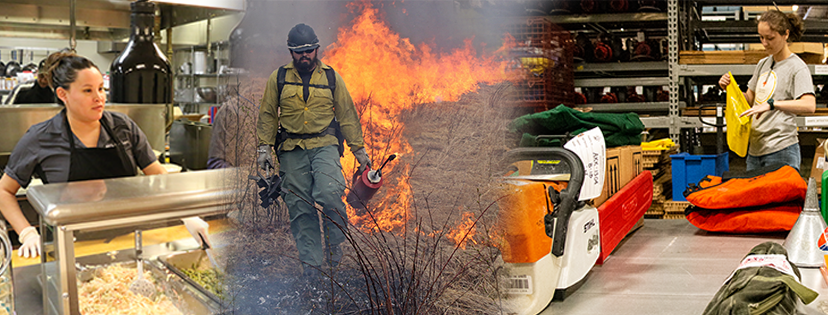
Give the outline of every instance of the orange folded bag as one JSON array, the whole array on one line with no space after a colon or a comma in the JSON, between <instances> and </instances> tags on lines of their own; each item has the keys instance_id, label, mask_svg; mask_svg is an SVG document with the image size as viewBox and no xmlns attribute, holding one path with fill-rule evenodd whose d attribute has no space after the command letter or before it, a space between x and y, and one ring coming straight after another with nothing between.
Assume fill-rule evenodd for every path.
<instances>
[{"instance_id":1,"label":"orange folded bag","mask_svg":"<svg viewBox=\"0 0 828 315\"><path fill-rule=\"evenodd\" d=\"M713 232L744 233L762 233L786 231L790 231L797 220L803 207L802 202L797 201L788 203L730 210L718 210L704 209L696 207L689 207L685 212L686 217L689 222L700 229Z\"/></svg>"},{"instance_id":2,"label":"orange folded bag","mask_svg":"<svg viewBox=\"0 0 828 315\"><path fill-rule=\"evenodd\" d=\"M778 165L758 169L750 172L740 173L725 173L723 177L707 176L696 184L690 184L683 194L692 205L706 209L736 209L798 201L804 201L807 189L807 184L793 167L786 165Z\"/></svg>"}]
</instances>

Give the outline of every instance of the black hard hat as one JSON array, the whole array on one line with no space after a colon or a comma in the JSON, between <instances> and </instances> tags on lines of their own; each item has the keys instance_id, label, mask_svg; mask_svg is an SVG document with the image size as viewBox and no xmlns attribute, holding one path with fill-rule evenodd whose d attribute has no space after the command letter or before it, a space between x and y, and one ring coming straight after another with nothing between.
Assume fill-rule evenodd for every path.
<instances>
[{"instance_id":1,"label":"black hard hat","mask_svg":"<svg viewBox=\"0 0 828 315\"><path fill-rule=\"evenodd\" d=\"M309 26L305 24L298 24L289 31L287 43L289 49L298 53L313 50L319 47L318 39L313 29Z\"/></svg>"}]
</instances>

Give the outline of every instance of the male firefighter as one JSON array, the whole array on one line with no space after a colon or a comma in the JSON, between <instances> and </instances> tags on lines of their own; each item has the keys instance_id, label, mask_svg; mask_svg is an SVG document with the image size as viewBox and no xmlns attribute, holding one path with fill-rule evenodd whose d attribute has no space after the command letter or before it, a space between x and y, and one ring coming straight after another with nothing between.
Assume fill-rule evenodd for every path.
<instances>
[{"instance_id":1,"label":"male firefighter","mask_svg":"<svg viewBox=\"0 0 828 315\"><path fill-rule=\"evenodd\" d=\"M282 197L288 207L292 232L303 266L305 277L319 277L324 257L330 266L337 266L343 254L339 245L346 239L342 229L347 228L347 216L343 199L345 184L340 159L344 150L342 141L346 141L359 164L359 173L372 164L365 150L361 125L351 97L341 76L318 59L319 41L313 29L306 24L298 24L289 31L287 43L294 61L279 68L270 75L260 106L257 126L258 144L258 166L266 171L271 167L271 150L275 149L279 164L279 173L282 178ZM321 206L325 244L323 250L317 213L314 203Z\"/></svg>"}]
</instances>

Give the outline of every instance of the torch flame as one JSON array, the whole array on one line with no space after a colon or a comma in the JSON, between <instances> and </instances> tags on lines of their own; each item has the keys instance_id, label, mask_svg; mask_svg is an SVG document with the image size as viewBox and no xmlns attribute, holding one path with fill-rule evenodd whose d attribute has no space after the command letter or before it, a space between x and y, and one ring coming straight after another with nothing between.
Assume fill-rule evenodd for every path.
<instances>
[{"instance_id":1,"label":"torch flame","mask_svg":"<svg viewBox=\"0 0 828 315\"><path fill-rule=\"evenodd\" d=\"M380 164L382 158L392 151L398 154L397 162L387 164L382 174L391 174L397 164L405 166L396 181L386 180L384 187L370 203L374 218L370 218L369 214L357 215L354 209L348 208L349 219L353 225L365 230L401 231L409 217L408 209L412 194L408 179L411 161L402 160L413 151L407 140L401 136L402 126L398 115L404 110L419 104L444 101L451 102L457 101L465 93L476 91L481 83L491 84L502 81L504 76L504 65L495 60L495 56L478 56L471 39L465 39L463 48L446 53L435 52L436 48L425 44L415 45L392 30L382 19L378 10L368 1L358 1L348 4L349 9L357 14L351 25L339 29L336 42L325 48L322 59L342 76L360 114L367 150L375 163ZM342 162L344 174L352 174L355 166L354 156L347 153Z\"/></svg>"}]
</instances>

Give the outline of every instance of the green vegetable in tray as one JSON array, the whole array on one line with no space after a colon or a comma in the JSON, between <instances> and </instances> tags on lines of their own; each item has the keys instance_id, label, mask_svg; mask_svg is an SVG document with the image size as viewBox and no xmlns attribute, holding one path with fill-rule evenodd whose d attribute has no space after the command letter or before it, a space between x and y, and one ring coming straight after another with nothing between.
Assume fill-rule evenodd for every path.
<instances>
[{"instance_id":1,"label":"green vegetable in tray","mask_svg":"<svg viewBox=\"0 0 828 315\"><path fill-rule=\"evenodd\" d=\"M207 290L211 292L221 299L224 299L224 275L215 268L203 269L199 269L193 266L193 268L183 269L182 272L188 277Z\"/></svg>"}]
</instances>

